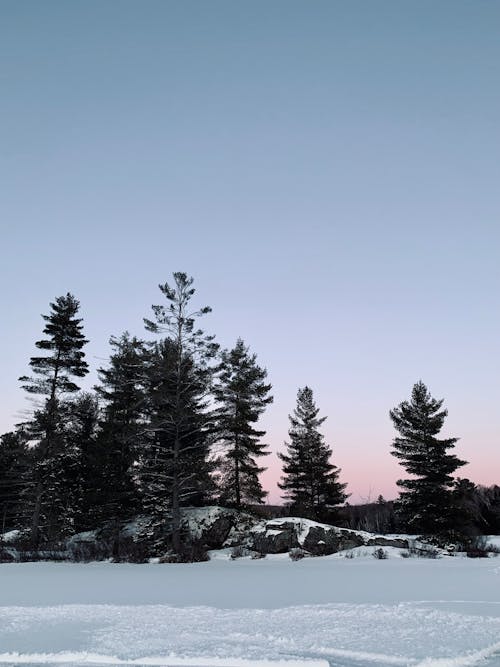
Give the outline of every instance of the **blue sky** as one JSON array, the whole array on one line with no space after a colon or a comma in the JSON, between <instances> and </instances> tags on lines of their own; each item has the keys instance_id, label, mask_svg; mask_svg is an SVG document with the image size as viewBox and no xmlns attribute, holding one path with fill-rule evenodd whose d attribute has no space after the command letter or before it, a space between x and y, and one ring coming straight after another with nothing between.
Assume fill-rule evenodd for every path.
<instances>
[{"instance_id":1,"label":"blue sky","mask_svg":"<svg viewBox=\"0 0 500 667\"><path fill-rule=\"evenodd\" d=\"M42 330L41 316L55 296L71 291L80 299L88 338L88 359L94 371L107 358L109 337L126 329L142 336L142 319L161 296L156 286L180 269L194 275L201 303L214 307L204 326L228 347L241 335L268 370L276 399L264 419L273 451L282 447L298 386L311 385L327 421L324 428L354 499L381 494L394 497L399 467L389 454L392 430L387 411L410 394L412 384L421 378L450 410L446 433L462 437L456 452L472 463L459 473L481 483L499 482L500 389L499 332L500 170L500 5L483 1L313 2L167 2L36 2L3 0L0 4L0 217L2 228L1 292L2 330L0 432L9 429L29 405L17 387ZM275 455L268 457L267 487L271 487L279 472Z\"/></svg>"}]
</instances>

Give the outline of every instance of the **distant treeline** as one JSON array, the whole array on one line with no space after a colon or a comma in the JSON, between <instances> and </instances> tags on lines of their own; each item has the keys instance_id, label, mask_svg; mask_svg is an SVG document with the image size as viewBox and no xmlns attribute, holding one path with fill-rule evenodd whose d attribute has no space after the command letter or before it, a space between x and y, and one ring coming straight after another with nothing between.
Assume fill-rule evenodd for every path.
<instances>
[{"instance_id":1,"label":"distant treeline","mask_svg":"<svg viewBox=\"0 0 500 667\"><path fill-rule=\"evenodd\" d=\"M239 509L262 507L268 493L261 486L260 475L265 469L260 462L270 453L257 422L273 399L265 370L241 338L231 350L221 350L215 339L200 328L199 320L211 310L192 306L194 280L181 272L173 274L173 282L159 286L165 302L152 308L153 318L143 320L154 340L144 341L126 332L110 341L112 352L108 363L98 370L99 384L90 392L81 391L78 383L89 371L84 352L86 341L77 299L70 293L56 298L44 320L43 338L35 343L40 353L30 359L31 374L20 377L24 390L39 397L30 418L0 438L0 532L23 528L33 549L57 543L70 535L106 524L118 524L145 513L167 534L174 553L183 550L181 507L218 504ZM322 418L309 385L299 389L290 422L285 452L279 454L283 471L280 486L286 506L278 511L379 532L404 531L432 533L454 530L470 533L500 531L500 487L482 488L452 474L465 463L450 452L457 439L438 439L446 414L441 402L433 399L422 381L413 387L412 397L389 412L397 432L392 452L411 476L398 482L402 490L396 503L383 500L363 506L349 506L339 469L332 463L332 451L321 432Z\"/></svg>"}]
</instances>

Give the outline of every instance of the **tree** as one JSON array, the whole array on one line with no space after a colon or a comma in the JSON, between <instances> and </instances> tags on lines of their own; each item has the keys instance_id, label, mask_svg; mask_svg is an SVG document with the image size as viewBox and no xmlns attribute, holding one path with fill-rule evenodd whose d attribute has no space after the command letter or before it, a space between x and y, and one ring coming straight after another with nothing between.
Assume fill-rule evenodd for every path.
<instances>
[{"instance_id":1,"label":"tree","mask_svg":"<svg viewBox=\"0 0 500 667\"><path fill-rule=\"evenodd\" d=\"M298 390L296 407L293 414L289 417L291 424L289 432L290 441L287 445L287 454L279 453L279 458L284 462L282 480L278 485L285 493L284 497L298 512L314 517L328 509L332 509L345 502L348 496L345 492L346 484L339 482L340 469L330 462L332 451L325 441L319 429L327 417L318 417L319 409L315 404L312 391L308 386Z\"/></svg>"},{"instance_id":2,"label":"tree","mask_svg":"<svg viewBox=\"0 0 500 667\"><path fill-rule=\"evenodd\" d=\"M22 376L20 380L24 389L33 394L45 395L45 404L35 412L33 420L27 426L32 440L36 441L36 448L33 459L34 465L32 479L33 496L31 530L32 547L38 547L42 517L46 522L49 536L53 536L61 508L58 503L64 496L64 485L61 479L61 459L64 455L64 411L61 400L65 396L76 392L79 388L73 379L83 377L89 372L82 349L87 342L82 332L82 320L76 317L79 309L79 301L68 292L50 304L51 314L42 316L46 323L43 333L48 337L36 342L36 347L46 352L44 356L31 357L30 364L35 377Z\"/></svg>"},{"instance_id":3,"label":"tree","mask_svg":"<svg viewBox=\"0 0 500 667\"><path fill-rule=\"evenodd\" d=\"M159 288L168 301L168 306L157 305L152 307L155 320L144 319L148 331L167 334L166 338L152 345L152 350L149 369L149 411L147 429L149 436L149 444L142 461L142 475L148 490L150 506L158 512L168 509L171 519L172 548L178 554L182 549L181 522L181 507L201 498L209 482L209 435L212 428L212 417L207 409L207 401L213 374L211 363L219 346L200 329L195 328L196 319L212 311L209 307L191 311L190 302L194 294L193 279L181 272L175 272L173 286L166 283Z\"/></svg>"},{"instance_id":4,"label":"tree","mask_svg":"<svg viewBox=\"0 0 500 667\"><path fill-rule=\"evenodd\" d=\"M392 452L412 478L397 481L398 486L402 489L396 507L396 511L408 530L423 533L437 533L452 527L454 511L453 485L454 481L452 474L460 467L467 463L447 452L454 447L459 438L438 439L437 437L443 426L448 410L442 409L443 401L434 399L423 382L419 381L414 385L410 401L404 401L390 412L390 417L399 435L394 439Z\"/></svg>"},{"instance_id":5,"label":"tree","mask_svg":"<svg viewBox=\"0 0 500 667\"><path fill-rule=\"evenodd\" d=\"M272 385L266 383L267 371L256 364L256 355L251 355L240 338L234 348L230 351L222 351L218 380L214 390L214 395L219 405L216 414L216 427L218 435L218 443L225 453L218 460L220 483L220 503L230 504L240 509L243 503L262 503L267 493L263 491L258 475L266 469L257 465L256 458L268 454L266 444L261 443L261 439L266 433L253 427L267 406L274 400L269 394Z\"/></svg>"},{"instance_id":6,"label":"tree","mask_svg":"<svg viewBox=\"0 0 500 667\"><path fill-rule=\"evenodd\" d=\"M92 392L81 392L64 404L67 417L65 421L64 436L64 456L62 460L63 469L61 475L65 480L64 488L66 493L64 514L60 526L61 532L66 533L72 530L79 531L88 530L95 527L101 517L97 515L96 511L100 498L100 494L105 492L106 484L105 475L106 471L99 466L100 461L96 461L95 452L97 448L99 409L97 397Z\"/></svg>"},{"instance_id":7,"label":"tree","mask_svg":"<svg viewBox=\"0 0 500 667\"><path fill-rule=\"evenodd\" d=\"M25 434L21 428L15 431L6 433L0 436L0 535L7 530L23 524L25 519L23 515L23 494L25 489L29 455Z\"/></svg>"},{"instance_id":8,"label":"tree","mask_svg":"<svg viewBox=\"0 0 500 667\"><path fill-rule=\"evenodd\" d=\"M113 351L108 366L98 370L100 385L95 388L103 405L99 422L99 429L94 445L89 452L85 460L87 499L97 522L106 518L118 521L128 517L138 506L139 502L134 465L140 454L140 446L144 441L144 432L146 401L145 389L146 379L146 354L145 343L126 332L119 338L112 337L110 341Z\"/></svg>"}]
</instances>

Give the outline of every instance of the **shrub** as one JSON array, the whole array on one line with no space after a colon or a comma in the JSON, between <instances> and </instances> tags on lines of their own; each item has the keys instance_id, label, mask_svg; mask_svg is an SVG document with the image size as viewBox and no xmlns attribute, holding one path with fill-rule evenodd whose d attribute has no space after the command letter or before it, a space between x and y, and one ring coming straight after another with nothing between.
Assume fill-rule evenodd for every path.
<instances>
[{"instance_id":1,"label":"shrub","mask_svg":"<svg viewBox=\"0 0 500 667\"><path fill-rule=\"evenodd\" d=\"M381 560L388 559L388 552L381 547L380 547L376 549L375 548L372 554L375 559Z\"/></svg>"},{"instance_id":2,"label":"shrub","mask_svg":"<svg viewBox=\"0 0 500 667\"><path fill-rule=\"evenodd\" d=\"M292 561L297 561L302 559L308 555L303 549L299 548L291 548L289 552L289 556Z\"/></svg>"},{"instance_id":3,"label":"shrub","mask_svg":"<svg viewBox=\"0 0 500 667\"><path fill-rule=\"evenodd\" d=\"M0 563L4 563L17 562L18 558L17 552L13 549L5 548L0 546Z\"/></svg>"},{"instance_id":4,"label":"shrub","mask_svg":"<svg viewBox=\"0 0 500 667\"><path fill-rule=\"evenodd\" d=\"M183 547L179 553L169 552L160 559L160 563L186 563L205 562L210 560L210 557L206 549L201 545L197 543L193 543L182 546Z\"/></svg>"},{"instance_id":5,"label":"shrub","mask_svg":"<svg viewBox=\"0 0 500 667\"><path fill-rule=\"evenodd\" d=\"M466 556L469 558L488 558L490 554L497 555L500 553L500 549L494 545L488 543L486 536L477 536L471 540L470 544L466 550Z\"/></svg>"},{"instance_id":6,"label":"shrub","mask_svg":"<svg viewBox=\"0 0 500 667\"><path fill-rule=\"evenodd\" d=\"M426 546L422 548L415 549L416 555L417 557L431 559L437 559L439 556L439 550L432 546Z\"/></svg>"},{"instance_id":7,"label":"shrub","mask_svg":"<svg viewBox=\"0 0 500 667\"><path fill-rule=\"evenodd\" d=\"M232 548L230 556L231 559L237 559L248 556L251 554L250 550L245 547L241 545L237 545Z\"/></svg>"}]
</instances>

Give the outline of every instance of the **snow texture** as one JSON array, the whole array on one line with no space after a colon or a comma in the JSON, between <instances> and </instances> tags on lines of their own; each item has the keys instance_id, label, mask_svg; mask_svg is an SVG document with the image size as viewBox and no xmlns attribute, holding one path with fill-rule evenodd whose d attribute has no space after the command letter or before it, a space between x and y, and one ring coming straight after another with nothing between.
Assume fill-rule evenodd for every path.
<instances>
[{"instance_id":1,"label":"snow texture","mask_svg":"<svg viewBox=\"0 0 500 667\"><path fill-rule=\"evenodd\" d=\"M390 559L379 561L367 553L347 560L341 554L292 562L286 554L259 560L230 561L228 551L213 552L209 563L166 565L35 563L0 565L0 665L29 664L134 664L178 667L269 667L273 665L324 667L406 665L418 667L456 667L472 665L500 665L500 559L443 558L438 560L392 558L398 550L388 549Z\"/></svg>"}]
</instances>

